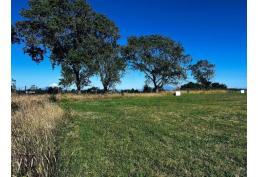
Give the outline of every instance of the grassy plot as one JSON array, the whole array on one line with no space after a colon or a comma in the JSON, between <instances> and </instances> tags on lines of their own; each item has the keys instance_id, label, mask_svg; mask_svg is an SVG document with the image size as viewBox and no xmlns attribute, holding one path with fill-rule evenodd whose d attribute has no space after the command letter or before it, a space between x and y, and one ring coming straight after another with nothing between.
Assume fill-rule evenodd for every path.
<instances>
[{"instance_id":1,"label":"grassy plot","mask_svg":"<svg viewBox=\"0 0 258 177\"><path fill-rule=\"evenodd\" d=\"M62 127L59 141L60 143L60 156L58 160L59 164L60 176L115 176L113 177L137 176L246 176L246 95L234 94L187 94L180 97L169 96L147 97L121 97L92 100L82 99L70 101L66 99L62 101L62 107L66 109L70 109L74 111L74 117L70 123L66 126Z\"/></svg>"}]
</instances>

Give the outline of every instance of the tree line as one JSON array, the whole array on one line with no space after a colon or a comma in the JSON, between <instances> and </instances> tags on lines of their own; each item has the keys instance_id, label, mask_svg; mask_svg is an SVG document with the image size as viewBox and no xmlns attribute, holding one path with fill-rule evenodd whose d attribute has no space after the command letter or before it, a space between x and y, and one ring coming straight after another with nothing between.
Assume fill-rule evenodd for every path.
<instances>
[{"instance_id":1,"label":"tree line","mask_svg":"<svg viewBox=\"0 0 258 177\"><path fill-rule=\"evenodd\" d=\"M50 59L53 69L56 66L61 66L61 74L60 85L65 88L75 85L78 93L81 93L82 88L90 84L90 78L95 75L99 76L105 92L109 91L117 84L121 82L121 78L128 68L144 72L147 84L153 84L155 92L163 89L164 85L176 85L182 81L186 80L188 71L190 71L198 83L204 86L211 84L210 80L215 75L215 65L210 64L208 60L200 60L195 64L191 64L192 60L191 56L185 53L184 47L179 43L167 37L158 34L141 36L132 36L127 39L127 45L122 46L117 43L120 37L119 30L115 23L103 15L93 10L85 0L29 0L27 9L20 10L20 14L24 19L16 22L12 27L12 43L22 44L24 53L30 56L34 62L40 63L46 57Z\"/></svg>"}]
</instances>

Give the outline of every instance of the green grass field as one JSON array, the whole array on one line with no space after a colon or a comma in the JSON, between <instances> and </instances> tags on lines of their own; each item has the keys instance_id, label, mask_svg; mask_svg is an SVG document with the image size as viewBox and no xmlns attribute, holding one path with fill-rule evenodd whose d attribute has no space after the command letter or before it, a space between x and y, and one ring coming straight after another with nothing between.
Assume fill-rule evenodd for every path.
<instances>
[{"instance_id":1,"label":"green grass field","mask_svg":"<svg viewBox=\"0 0 258 177\"><path fill-rule=\"evenodd\" d=\"M61 127L59 141L59 156L58 161L59 175L68 177L83 176L105 176L109 177L144 176L148 177L153 176L169 176L173 177L192 176L230 176L235 177L242 176L246 176L246 165L247 141L246 137L247 125L247 105L246 95L234 94L187 94L180 97L170 96L140 97L130 97L110 98L92 100L73 100L65 99L60 103L64 109L69 109L74 112L73 117L70 122Z\"/></svg>"}]
</instances>

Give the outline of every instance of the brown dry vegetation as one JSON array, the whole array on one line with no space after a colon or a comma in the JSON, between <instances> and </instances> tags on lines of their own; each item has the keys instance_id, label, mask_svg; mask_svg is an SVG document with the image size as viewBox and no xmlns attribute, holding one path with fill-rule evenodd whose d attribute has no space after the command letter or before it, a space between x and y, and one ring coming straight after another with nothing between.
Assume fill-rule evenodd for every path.
<instances>
[{"instance_id":1,"label":"brown dry vegetation","mask_svg":"<svg viewBox=\"0 0 258 177\"><path fill-rule=\"evenodd\" d=\"M206 94L216 94L223 93L227 93L230 91L226 90L189 90L188 93L195 94L201 94L199 93ZM181 92L186 93L188 92L184 90L184 91Z\"/></svg>"},{"instance_id":2,"label":"brown dry vegetation","mask_svg":"<svg viewBox=\"0 0 258 177\"><path fill-rule=\"evenodd\" d=\"M99 94L74 94L70 93L62 94L57 95L57 99L59 100L63 99L76 100L82 100L86 99L89 100L93 100L107 98L112 98L129 97L148 97L165 95L172 94L169 92L162 92L158 93L122 93L124 94L117 93Z\"/></svg>"},{"instance_id":3,"label":"brown dry vegetation","mask_svg":"<svg viewBox=\"0 0 258 177\"><path fill-rule=\"evenodd\" d=\"M12 176L55 176L56 149L55 144L56 139L55 138L56 128L60 121L64 120L65 116L64 112L56 103L52 103L47 95L39 96L31 96L26 95L22 96L16 95L12 95Z\"/></svg>"},{"instance_id":4,"label":"brown dry vegetation","mask_svg":"<svg viewBox=\"0 0 258 177\"><path fill-rule=\"evenodd\" d=\"M130 97L150 97L161 96L172 95L176 92L174 91L161 91L163 92L155 93L126 93L120 94L122 93L104 94L74 94L70 93L62 94L58 94L57 98L58 100L65 99L74 100L72 101L79 100L93 100L107 98L111 98ZM187 90L182 90L181 93L184 94L215 94L224 93L228 93L228 90L193 90L185 91Z\"/></svg>"}]
</instances>

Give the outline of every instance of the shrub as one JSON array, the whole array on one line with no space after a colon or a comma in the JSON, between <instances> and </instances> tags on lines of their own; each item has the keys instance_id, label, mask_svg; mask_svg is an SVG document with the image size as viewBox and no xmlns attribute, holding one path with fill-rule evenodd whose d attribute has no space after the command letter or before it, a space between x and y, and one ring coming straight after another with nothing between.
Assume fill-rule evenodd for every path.
<instances>
[{"instance_id":1,"label":"shrub","mask_svg":"<svg viewBox=\"0 0 258 177\"><path fill-rule=\"evenodd\" d=\"M198 83L188 82L190 83L185 84L181 86L181 90L194 90L209 89L227 89L227 86L225 84L215 83L207 82L207 84L206 85L202 85Z\"/></svg>"},{"instance_id":2,"label":"shrub","mask_svg":"<svg viewBox=\"0 0 258 177\"><path fill-rule=\"evenodd\" d=\"M139 90L133 88L131 89L127 89L121 90L121 93L139 93Z\"/></svg>"},{"instance_id":3,"label":"shrub","mask_svg":"<svg viewBox=\"0 0 258 177\"><path fill-rule=\"evenodd\" d=\"M57 98L55 94L51 94L49 98L49 101L52 102L57 102Z\"/></svg>"},{"instance_id":4,"label":"shrub","mask_svg":"<svg viewBox=\"0 0 258 177\"><path fill-rule=\"evenodd\" d=\"M197 83L190 82L181 86L181 90L185 90L190 89L195 90L202 89L202 86L201 85Z\"/></svg>"},{"instance_id":5,"label":"shrub","mask_svg":"<svg viewBox=\"0 0 258 177\"><path fill-rule=\"evenodd\" d=\"M11 110L12 112L16 112L19 108L18 104L17 103L12 101L11 104Z\"/></svg>"},{"instance_id":6,"label":"shrub","mask_svg":"<svg viewBox=\"0 0 258 177\"><path fill-rule=\"evenodd\" d=\"M214 89L227 89L227 86L224 84L216 83L212 83L211 87Z\"/></svg>"},{"instance_id":7,"label":"shrub","mask_svg":"<svg viewBox=\"0 0 258 177\"><path fill-rule=\"evenodd\" d=\"M146 84L145 84L143 88L143 92L148 92L146 93L152 92L153 89Z\"/></svg>"},{"instance_id":8,"label":"shrub","mask_svg":"<svg viewBox=\"0 0 258 177\"><path fill-rule=\"evenodd\" d=\"M55 94L59 93L59 88L57 87L48 87L48 93L51 94Z\"/></svg>"}]
</instances>

